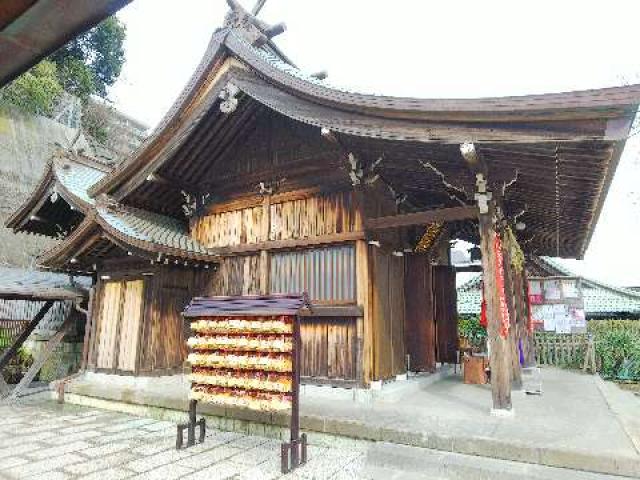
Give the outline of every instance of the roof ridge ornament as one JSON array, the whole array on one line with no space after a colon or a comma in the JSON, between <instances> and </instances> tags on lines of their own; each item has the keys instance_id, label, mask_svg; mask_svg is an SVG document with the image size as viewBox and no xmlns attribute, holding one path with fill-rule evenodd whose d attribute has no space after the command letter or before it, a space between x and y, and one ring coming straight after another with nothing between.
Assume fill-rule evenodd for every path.
<instances>
[{"instance_id":1,"label":"roof ridge ornament","mask_svg":"<svg viewBox=\"0 0 640 480\"><path fill-rule=\"evenodd\" d=\"M240 33L253 45L259 47L267 43L276 36L286 31L286 25L282 23L271 25L257 18L257 16L264 6L267 0L258 0L251 12L247 11L237 0L227 0L230 10L226 15L224 23L224 27L236 29Z\"/></svg>"}]
</instances>

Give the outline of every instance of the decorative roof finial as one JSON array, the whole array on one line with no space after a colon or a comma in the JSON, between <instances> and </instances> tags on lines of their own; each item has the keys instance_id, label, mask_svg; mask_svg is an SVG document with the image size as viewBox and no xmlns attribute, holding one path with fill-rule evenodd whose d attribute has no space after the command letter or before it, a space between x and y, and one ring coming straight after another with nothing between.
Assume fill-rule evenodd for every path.
<instances>
[{"instance_id":1,"label":"decorative roof finial","mask_svg":"<svg viewBox=\"0 0 640 480\"><path fill-rule=\"evenodd\" d=\"M286 30L286 25L282 23L271 25L257 18L258 13L260 12L267 0L258 0L251 12L249 12L236 0L226 0L231 10L226 14L224 25L226 27L234 28L242 32L249 41L255 46L261 46L276 36L282 33Z\"/></svg>"}]
</instances>

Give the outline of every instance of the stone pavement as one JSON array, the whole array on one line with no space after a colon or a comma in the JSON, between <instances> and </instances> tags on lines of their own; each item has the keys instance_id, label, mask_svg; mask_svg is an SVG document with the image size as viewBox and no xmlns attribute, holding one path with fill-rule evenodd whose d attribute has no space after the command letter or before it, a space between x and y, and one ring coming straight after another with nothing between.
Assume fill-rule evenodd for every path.
<instances>
[{"instance_id":1,"label":"stone pavement","mask_svg":"<svg viewBox=\"0 0 640 480\"><path fill-rule=\"evenodd\" d=\"M124 479L194 479L213 480L224 479L247 480L288 479L447 480L625 480L620 477L440 451L383 442L367 442L333 436L328 444L311 444L309 463L292 473L284 476L279 473L279 441L265 437L209 429L204 443L179 452L175 450L175 423L91 408L57 404L41 395L20 399L20 404L0 406L0 480L35 479L42 480L75 479L115 480Z\"/></svg>"},{"instance_id":2,"label":"stone pavement","mask_svg":"<svg viewBox=\"0 0 640 480\"><path fill-rule=\"evenodd\" d=\"M280 475L280 442L272 439L209 429L204 443L181 451L175 451L176 423L130 416L125 414L69 405L59 405L40 396L23 398L18 404L0 406L0 479L34 479L43 480L76 479L117 480L121 479L154 480L184 479L189 480L245 479L250 480L291 479L358 479L363 468L367 443L347 440L330 447L315 445L309 446L309 463L287 476Z\"/></svg>"},{"instance_id":3,"label":"stone pavement","mask_svg":"<svg viewBox=\"0 0 640 480\"><path fill-rule=\"evenodd\" d=\"M313 443L328 436L337 435L364 440L393 443L453 453L617 475L640 477L640 398L592 375L545 367L542 371L543 394L536 397L514 392L515 417L509 418L490 417L491 391L488 385L464 385L459 376L449 376L429 384L414 379L385 385L380 393L365 400L354 398L363 392L324 387L304 388L301 400L301 425ZM173 420L170 412L182 414L186 410L188 385L183 376L151 378L119 377L102 374L86 374L69 384L67 400L85 405L126 411L140 415ZM248 415L246 411L223 409L203 404L201 411L209 415L212 427L217 423L222 430L232 430L276 437L287 419L281 415Z\"/></svg>"}]
</instances>

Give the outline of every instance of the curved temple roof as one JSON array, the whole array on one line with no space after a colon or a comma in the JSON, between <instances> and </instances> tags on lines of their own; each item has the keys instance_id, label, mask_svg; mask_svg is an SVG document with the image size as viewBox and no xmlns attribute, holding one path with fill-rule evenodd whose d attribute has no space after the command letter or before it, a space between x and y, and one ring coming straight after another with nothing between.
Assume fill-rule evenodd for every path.
<instances>
[{"instance_id":1,"label":"curved temple roof","mask_svg":"<svg viewBox=\"0 0 640 480\"><path fill-rule=\"evenodd\" d=\"M30 195L20 207L12 214L6 222L6 226L16 231L26 231L54 237L62 235L68 226L73 227L80 217L86 214L95 203L94 199L88 195L89 187L105 177L111 168L95 160L78 154L74 154L60 150L46 164L44 174Z\"/></svg>"},{"instance_id":2,"label":"curved temple roof","mask_svg":"<svg viewBox=\"0 0 640 480\"><path fill-rule=\"evenodd\" d=\"M212 263L217 261L218 256L190 237L183 226L173 219L152 213L118 205L110 206L101 204L91 211L73 233L62 242L43 254L38 260L39 265L50 268L61 268L65 267L82 271L89 271L92 263L100 259L103 253L114 249L136 256L165 263L186 261Z\"/></svg>"},{"instance_id":3,"label":"curved temple roof","mask_svg":"<svg viewBox=\"0 0 640 480\"><path fill-rule=\"evenodd\" d=\"M370 159L386 157L380 168L396 192L420 195L428 202L429 187L442 189L439 198L450 193L436 171L459 186L458 191L474 192L474 176L461 157L458 145L472 141L488 164L493 188L508 188L507 205L511 215L522 212L521 220L529 227L520 239L527 253L581 257L587 247L640 100L640 85L564 93L481 99L415 99L364 94L340 88L296 68L265 35L260 21L233 6L224 28L217 30L192 78L152 135L127 159L106 175L76 180L76 173L56 174L60 185L65 187L71 202L88 205L104 231L116 232L128 241L146 241L135 234L145 235L157 227L134 229L139 219L174 230L175 224L165 213L176 216L179 208L169 209L180 201L179 189L206 196L212 179L196 173L203 171L183 162L209 162L207 171L215 173L215 163L241 131L253 128L259 112L265 109L309 126L330 130L345 150ZM119 204L117 218L92 206L101 195ZM201 255L208 255L187 236L177 236L179 248ZM150 196L154 214L121 205L141 205L136 199L144 195ZM220 104L230 96L237 100L238 109L224 112ZM35 204L18 215L24 220ZM185 160L184 150L193 148ZM472 193L464 201L473 203ZM154 177L161 180L152 187Z\"/></svg>"},{"instance_id":4,"label":"curved temple roof","mask_svg":"<svg viewBox=\"0 0 640 480\"><path fill-rule=\"evenodd\" d=\"M247 117L236 118L239 114L218 112L222 97L231 84L241 102L253 102L299 122L333 131L344 147L375 158L383 154L390 169L410 171L399 152L409 150L412 155L441 158L440 170L448 169L453 178L469 191L473 190L473 175L464 163L456 146L473 141L491 168L495 184L507 184L513 177L517 178L509 199L512 210L526 210L522 220L531 227L529 234L521 239L530 253L582 257L587 247L640 100L640 85L577 92L482 99L414 99L362 94L338 87L300 71L268 43L256 46L244 29L231 25L217 31L191 80L153 134L133 155L90 189L90 195L108 194L118 201L125 203L148 184L148 179L178 158L182 148L197 137L205 126L238 124L225 127L235 135L248 127ZM206 183L198 184L201 179L187 177L189 170L185 164L184 173L175 168L170 171L184 177L168 179L178 184L193 186L193 192L208 193ZM400 183L395 190L418 189L416 185L404 185ZM194 162L206 158L212 164L216 160L201 154ZM211 117L219 117L213 125Z\"/></svg>"}]
</instances>

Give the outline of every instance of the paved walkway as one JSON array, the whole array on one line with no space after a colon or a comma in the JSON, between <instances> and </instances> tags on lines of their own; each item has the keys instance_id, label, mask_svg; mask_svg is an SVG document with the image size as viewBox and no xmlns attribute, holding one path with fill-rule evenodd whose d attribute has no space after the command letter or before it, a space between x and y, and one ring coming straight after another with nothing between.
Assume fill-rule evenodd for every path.
<instances>
[{"instance_id":1,"label":"paved walkway","mask_svg":"<svg viewBox=\"0 0 640 480\"><path fill-rule=\"evenodd\" d=\"M280 442L270 439L208 429L205 443L180 451L175 451L175 423L68 405L62 406L50 401L27 397L19 404L11 406L0 406L0 479L33 479L43 480L76 479L117 480L121 479L152 480L184 479L189 480L245 479L249 480L290 479L358 479L364 463L367 443L350 441L332 448L311 445L309 449L309 463L290 475L282 476L279 470Z\"/></svg>"}]
</instances>

